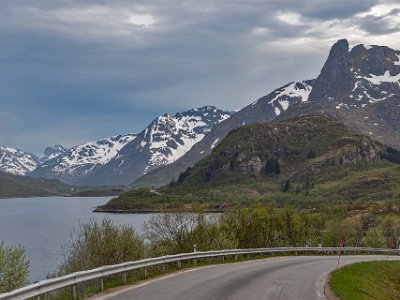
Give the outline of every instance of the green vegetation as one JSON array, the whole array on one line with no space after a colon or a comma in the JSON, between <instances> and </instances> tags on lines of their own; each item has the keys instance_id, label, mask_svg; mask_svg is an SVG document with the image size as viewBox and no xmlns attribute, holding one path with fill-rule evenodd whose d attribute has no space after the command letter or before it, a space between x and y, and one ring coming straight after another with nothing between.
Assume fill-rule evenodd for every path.
<instances>
[{"instance_id":1,"label":"green vegetation","mask_svg":"<svg viewBox=\"0 0 400 300\"><path fill-rule=\"evenodd\" d=\"M103 187L88 187L82 186L78 187L66 184L58 180L53 179L33 178L26 176L18 176L2 172L0 172L0 198L29 197L52 196L58 195L61 196L86 197L107 196L115 196L121 194L125 190L118 188L113 188L105 186Z\"/></svg>"},{"instance_id":2,"label":"green vegetation","mask_svg":"<svg viewBox=\"0 0 400 300\"><path fill-rule=\"evenodd\" d=\"M244 126L229 133L210 155L185 172L174 182L155 191L142 188L123 193L98 209L105 211L118 211L122 210L141 211L195 210L200 209L213 210L217 204L227 203L231 208L245 206L275 204L280 207L288 204L301 208L322 208L327 202L331 205L361 201L390 201L400 199L400 153L396 150L373 141L369 138L355 133L333 119L322 115L314 115L277 123L262 123Z\"/></svg>"},{"instance_id":3,"label":"green vegetation","mask_svg":"<svg viewBox=\"0 0 400 300\"><path fill-rule=\"evenodd\" d=\"M71 186L63 183L58 180L45 179L26 177L28 176L18 176L1 172L0 173L0 198L21 197L47 196L56 195L62 195L71 193Z\"/></svg>"},{"instance_id":4,"label":"green vegetation","mask_svg":"<svg viewBox=\"0 0 400 300\"><path fill-rule=\"evenodd\" d=\"M154 215L144 224L145 231L143 236L138 235L131 226L119 226L108 220L81 225L72 232L71 241L65 247L66 256L57 276L107 265L145 258L193 251L195 246L197 251L242 248L297 246L339 246L339 240L343 238L346 246L387 247L399 248L400 218L395 204L388 205L375 205L371 211L349 216L345 207L327 207L321 211L300 209L288 206L279 208L271 204L266 206L236 209L219 215L196 213L167 213ZM79 286L80 296L99 292L99 281L92 281ZM176 270L176 264L165 266L166 270L161 266L147 268L148 276L154 276L163 272ZM128 283L143 279L142 269L126 273ZM105 278L105 287L122 284L121 274ZM68 299L70 289L53 294L56 299ZM352 212L363 209L354 206Z\"/></svg>"},{"instance_id":5,"label":"green vegetation","mask_svg":"<svg viewBox=\"0 0 400 300\"><path fill-rule=\"evenodd\" d=\"M24 249L20 246L16 247L11 247L5 246L3 242L0 242L0 293L8 292L13 290L25 286L28 282L27 277L29 272L29 268L30 264L25 258L25 253Z\"/></svg>"},{"instance_id":6,"label":"green vegetation","mask_svg":"<svg viewBox=\"0 0 400 300\"><path fill-rule=\"evenodd\" d=\"M340 270L333 273L330 283L332 289L337 296L342 300L385 300L400 299L400 261L375 261L373 262L364 262L358 263L341 268Z\"/></svg>"},{"instance_id":7,"label":"green vegetation","mask_svg":"<svg viewBox=\"0 0 400 300\"><path fill-rule=\"evenodd\" d=\"M87 224L82 224L77 228L74 229L71 235L71 243L65 247L68 254L60 268L60 274L67 274L82 270L92 269L97 267L129 261L138 260L144 257L144 241L139 237L131 226L117 226L111 220L105 219L99 223L93 220Z\"/></svg>"}]
</instances>

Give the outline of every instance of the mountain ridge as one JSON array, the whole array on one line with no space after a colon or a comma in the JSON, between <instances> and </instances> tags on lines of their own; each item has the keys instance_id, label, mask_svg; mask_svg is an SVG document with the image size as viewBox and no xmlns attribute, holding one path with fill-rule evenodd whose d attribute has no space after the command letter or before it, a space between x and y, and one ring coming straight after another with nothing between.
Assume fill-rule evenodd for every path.
<instances>
[{"instance_id":1,"label":"mountain ridge","mask_svg":"<svg viewBox=\"0 0 400 300\"><path fill-rule=\"evenodd\" d=\"M167 184L173 179L177 179L180 174L193 165L200 159L210 153L210 145L215 141L220 141L231 130L246 124L264 121L282 120L296 116L322 112L331 114L352 129L363 134L368 134L384 144L400 149L400 51L394 50L384 46L367 46L360 44L349 50L348 40L342 39L333 45L317 79L307 81L310 86L306 102L295 98L288 102L286 109L280 110L278 115L275 111L275 107L270 106L270 102L279 91L283 91L289 84L284 86L261 98L236 113L232 119L218 125L200 142L190 151L175 162L143 176L133 182L133 187L147 186L158 187ZM235 118L241 122L234 122Z\"/></svg>"}]
</instances>

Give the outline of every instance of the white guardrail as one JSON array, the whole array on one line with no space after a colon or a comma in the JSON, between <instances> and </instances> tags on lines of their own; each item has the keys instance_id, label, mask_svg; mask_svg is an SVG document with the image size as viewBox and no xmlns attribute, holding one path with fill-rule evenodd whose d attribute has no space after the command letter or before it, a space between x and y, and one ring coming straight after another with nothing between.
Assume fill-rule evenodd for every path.
<instances>
[{"instance_id":1,"label":"white guardrail","mask_svg":"<svg viewBox=\"0 0 400 300\"><path fill-rule=\"evenodd\" d=\"M102 288L103 288L103 279L109 275L122 274L123 281L126 283L126 276L127 272L143 268L145 271L147 267L177 262L180 268L183 261L205 258L222 257L235 255L236 260L238 255L253 254L269 254L294 252L297 256L297 252L305 253L305 252L328 253L334 253L339 251L339 247L284 247L282 248L264 248L242 249L224 250L200 252L186 253L174 255L170 255L129 262L113 265L109 265L90 270L78 272L60 277L44 280L28 286L6 293L0 294L0 300L38 299L41 295L58 290L62 288L71 287L72 299L76 300L76 285L91 280L100 279ZM342 253L363 253L374 254L378 253L383 254L400 254L400 249L363 248L359 247L347 247L342 249Z\"/></svg>"}]
</instances>

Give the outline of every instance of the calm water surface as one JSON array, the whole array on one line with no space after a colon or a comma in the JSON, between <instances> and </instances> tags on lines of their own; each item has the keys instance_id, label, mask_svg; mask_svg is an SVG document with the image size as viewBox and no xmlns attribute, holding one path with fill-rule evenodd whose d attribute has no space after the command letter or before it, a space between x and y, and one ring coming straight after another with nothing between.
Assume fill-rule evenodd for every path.
<instances>
[{"instance_id":1,"label":"calm water surface","mask_svg":"<svg viewBox=\"0 0 400 300\"><path fill-rule=\"evenodd\" d=\"M21 245L25 248L27 257L30 261L31 265L30 274L29 278L31 282L38 281L46 278L46 274L56 271L63 257L63 253L62 246L66 244L69 240L71 230L81 223L85 223L92 219L101 220L108 217L118 224L131 224L138 232L142 231L142 224L151 216L148 214L115 214L93 213L92 211L95 207L108 201L110 197L73 198L57 197L45 197L43 198L24 198L0 199L0 241L3 240L6 245Z\"/></svg>"}]
</instances>

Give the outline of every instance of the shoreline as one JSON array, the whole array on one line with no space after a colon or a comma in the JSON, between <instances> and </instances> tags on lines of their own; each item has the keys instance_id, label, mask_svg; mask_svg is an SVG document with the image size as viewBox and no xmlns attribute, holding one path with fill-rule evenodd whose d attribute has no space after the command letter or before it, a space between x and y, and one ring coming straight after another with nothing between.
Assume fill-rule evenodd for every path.
<instances>
[{"instance_id":1,"label":"shoreline","mask_svg":"<svg viewBox=\"0 0 400 300\"><path fill-rule=\"evenodd\" d=\"M214 213L219 214L223 213L228 210L220 209L209 209L203 210L181 209L172 209L168 210L158 209L128 209L108 208L104 208L98 207L93 210L94 213L100 213L121 214L143 214L164 213L177 213L181 212L186 213L196 213L200 212L209 213Z\"/></svg>"}]
</instances>

